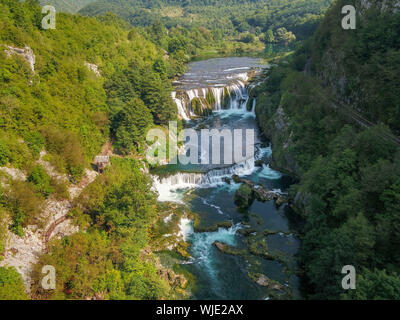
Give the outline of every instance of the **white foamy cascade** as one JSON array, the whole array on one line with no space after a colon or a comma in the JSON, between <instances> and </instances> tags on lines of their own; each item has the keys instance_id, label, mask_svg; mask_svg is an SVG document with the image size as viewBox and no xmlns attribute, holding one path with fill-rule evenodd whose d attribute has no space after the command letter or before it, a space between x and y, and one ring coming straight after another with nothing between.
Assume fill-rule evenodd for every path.
<instances>
[{"instance_id":1,"label":"white foamy cascade","mask_svg":"<svg viewBox=\"0 0 400 320\"><path fill-rule=\"evenodd\" d=\"M213 244L216 240L232 246L236 246L236 234L238 230L242 228L242 224L237 224L228 229L223 228L219 228L217 232L194 233L192 241L192 250L194 259L204 267L207 272L213 279L217 280L217 272L215 268L213 259L212 258Z\"/></svg>"},{"instance_id":2,"label":"white foamy cascade","mask_svg":"<svg viewBox=\"0 0 400 320\"><path fill-rule=\"evenodd\" d=\"M179 90L179 97L176 92L172 92L172 97L177 106L179 116L185 120L190 120L191 117L195 116L192 106L193 99L197 98L203 104L209 102L205 102L208 94L212 94L214 102L211 106L214 111L224 110L241 110L242 112L246 112L246 106L248 98L248 86L246 82L248 79L247 73L235 75L235 78L229 85L218 85L211 87L201 88L186 90Z\"/></svg>"},{"instance_id":3,"label":"white foamy cascade","mask_svg":"<svg viewBox=\"0 0 400 320\"><path fill-rule=\"evenodd\" d=\"M242 162L229 167L215 169L211 170L206 173L191 173L181 172L165 177L153 176L153 188L159 195L158 200L162 202L168 201L177 202L181 202L182 194L176 191L180 190L182 191L197 188L208 188L226 184L226 178L230 178L234 175L243 176L247 176L252 174L256 169L255 162L260 159L266 154L268 154L270 148L260 148L254 157L248 159Z\"/></svg>"},{"instance_id":4,"label":"white foamy cascade","mask_svg":"<svg viewBox=\"0 0 400 320\"><path fill-rule=\"evenodd\" d=\"M254 114L252 115L255 115L256 103L256 98L254 98L253 101L252 110L250 111Z\"/></svg>"},{"instance_id":5,"label":"white foamy cascade","mask_svg":"<svg viewBox=\"0 0 400 320\"><path fill-rule=\"evenodd\" d=\"M182 100L176 98L176 92L172 92L171 95L173 99L177 106L178 110L178 114L182 119L186 120L190 120L190 117L187 115L186 110L185 102Z\"/></svg>"}]
</instances>

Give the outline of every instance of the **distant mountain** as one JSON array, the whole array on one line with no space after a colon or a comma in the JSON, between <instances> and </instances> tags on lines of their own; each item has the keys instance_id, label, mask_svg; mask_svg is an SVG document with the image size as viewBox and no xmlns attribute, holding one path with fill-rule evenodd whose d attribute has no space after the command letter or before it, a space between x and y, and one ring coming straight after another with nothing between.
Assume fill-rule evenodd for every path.
<instances>
[{"instance_id":1,"label":"distant mountain","mask_svg":"<svg viewBox=\"0 0 400 320\"><path fill-rule=\"evenodd\" d=\"M75 13L89 4L96 1L97 0L40 0L40 4L43 6L44 5L51 5L55 7L57 12L62 12Z\"/></svg>"}]
</instances>

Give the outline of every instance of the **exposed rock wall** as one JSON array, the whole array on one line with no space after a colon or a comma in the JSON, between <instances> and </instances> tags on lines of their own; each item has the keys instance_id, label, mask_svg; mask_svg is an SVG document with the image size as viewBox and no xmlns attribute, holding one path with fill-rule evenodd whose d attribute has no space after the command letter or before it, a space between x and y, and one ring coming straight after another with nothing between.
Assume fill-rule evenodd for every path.
<instances>
[{"instance_id":1,"label":"exposed rock wall","mask_svg":"<svg viewBox=\"0 0 400 320\"><path fill-rule=\"evenodd\" d=\"M18 48L10 46L6 46L7 48L5 51L8 57L10 57L15 54L20 56L27 61L29 65L32 72L33 73L35 73L35 68L36 58L34 54L32 49L28 46L25 46L25 48Z\"/></svg>"}]
</instances>

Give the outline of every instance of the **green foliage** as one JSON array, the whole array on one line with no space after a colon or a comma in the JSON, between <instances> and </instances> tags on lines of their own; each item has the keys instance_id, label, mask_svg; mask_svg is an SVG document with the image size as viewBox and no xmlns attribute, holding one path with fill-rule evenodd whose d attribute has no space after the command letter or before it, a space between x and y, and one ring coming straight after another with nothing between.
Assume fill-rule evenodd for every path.
<instances>
[{"instance_id":1,"label":"green foliage","mask_svg":"<svg viewBox=\"0 0 400 320\"><path fill-rule=\"evenodd\" d=\"M374 69L378 63L375 59L369 60L370 55L380 56L384 51L397 49L397 41L390 37L398 21L397 14L385 14L377 18L378 23L373 22L368 12L358 33L343 33L336 24L342 2L338 1L322 24L313 41L306 43L284 62L266 72L266 82L250 92L250 96L257 98L257 119L266 136L272 140L274 147L273 164L295 174L299 179L299 183L291 188L291 195L294 205L304 214L306 221L300 255L300 260L305 272L305 290L309 299L394 299L398 298L399 264L399 206L400 156L397 146L387 138L391 133L389 126L393 127L393 121L388 116L387 109L375 107L383 104L394 106L399 96L395 89L384 98L387 85L375 78L363 75L367 68ZM333 87L335 94L341 80L334 74L337 70L326 61L336 58L344 52L348 63L343 63L346 72L352 70L345 85L349 87L340 93L343 99L350 102L360 89L369 93L359 99L375 96L376 100L370 108L384 123L367 129L359 126L349 116L347 110L333 103L337 97L327 88L323 88L318 78L322 77L325 82ZM355 265L358 274L357 289L347 294L341 288L341 270L344 265ZM386 38L386 45L376 38L369 45L380 47L371 51L355 40L369 30L369 25L377 27L376 32ZM374 90L366 89L370 79L376 86ZM363 81L354 87L353 77ZM307 66L310 56L313 66ZM397 64L392 63L392 69L396 70ZM384 83L397 83L392 79ZM366 116L366 109L360 108ZM383 36L384 31L390 34Z\"/></svg>"},{"instance_id":2,"label":"green foliage","mask_svg":"<svg viewBox=\"0 0 400 320\"><path fill-rule=\"evenodd\" d=\"M27 300L29 299L24 289L25 289L20 275L14 268L8 268L0 267L0 300Z\"/></svg>"},{"instance_id":3,"label":"green foliage","mask_svg":"<svg viewBox=\"0 0 400 320\"><path fill-rule=\"evenodd\" d=\"M34 185L34 189L40 194L45 197L48 197L52 192L53 194L54 190L51 185L51 178L41 166L36 166L31 172L27 180L27 181L32 183Z\"/></svg>"},{"instance_id":4,"label":"green foliage","mask_svg":"<svg viewBox=\"0 0 400 320\"><path fill-rule=\"evenodd\" d=\"M94 15L110 11L115 13L134 25L149 26L159 21L161 16L161 22L169 28L180 26L187 28L201 26L213 30L217 30L225 36L237 35L241 33L250 32L257 35L270 29L274 30L283 27L293 31L301 40L312 34L323 12L330 4L331 0L314 0L310 1L296 0L292 1L284 0L271 1L267 0L244 1L240 0L205 0L183 1L160 0L150 1L135 0L121 1L97 0L81 10L82 14Z\"/></svg>"},{"instance_id":5,"label":"green foliage","mask_svg":"<svg viewBox=\"0 0 400 320\"><path fill-rule=\"evenodd\" d=\"M132 28L114 15L108 14L97 19L63 14L57 14L57 29L44 32L41 28L41 8L32 1L21 3L15 0L6 0L1 3L0 41L2 46L7 45L23 48L29 45L36 58L34 74L25 60L17 55L6 56L5 50L0 50L0 162L2 166L8 163L15 167L26 167L33 159L37 159L44 146L50 152L53 163L62 172L69 173L75 180L81 177L83 170L100 150L110 133L110 116L120 111L114 110L114 106L127 103L135 98L141 98L139 114L146 114L150 110L156 123L165 123L176 118L176 108L170 96L171 84L167 77L171 78L184 69L183 63L187 60L176 53L177 58L165 56L165 52L145 38L151 36L144 31ZM144 136L121 134L121 144L128 147L123 151L129 153ZM97 76L84 64L88 62L97 65L102 76ZM116 138L115 130L112 135Z\"/></svg>"},{"instance_id":6,"label":"green foliage","mask_svg":"<svg viewBox=\"0 0 400 320\"><path fill-rule=\"evenodd\" d=\"M397 273L388 274L386 270L379 270L369 271L368 269L364 269L362 274L357 275L357 289L350 292L341 296L345 299L360 300L396 300L400 299L400 278Z\"/></svg>"},{"instance_id":7,"label":"green foliage","mask_svg":"<svg viewBox=\"0 0 400 320\"><path fill-rule=\"evenodd\" d=\"M2 141L0 141L0 165L2 166L7 164L9 160L10 156L10 151L7 145L7 144Z\"/></svg>"},{"instance_id":8,"label":"green foliage","mask_svg":"<svg viewBox=\"0 0 400 320\"><path fill-rule=\"evenodd\" d=\"M54 6L57 12L62 12L75 13L89 4L95 1L96 0L40 0L40 4L44 6L45 5L50 5Z\"/></svg>"},{"instance_id":9,"label":"green foliage","mask_svg":"<svg viewBox=\"0 0 400 320\"><path fill-rule=\"evenodd\" d=\"M89 227L87 233L79 233L61 240L57 240L52 243L49 254L42 256L35 268L34 277L35 281L34 290L43 299L82 299L96 297L102 299L159 299L168 297L170 289L167 283L161 280L152 262L151 257L144 258L143 250L148 244L148 236L147 231L155 219L155 209L156 199L155 195L151 190L151 180L140 171L139 164L133 160L112 158L112 164L95 182L88 186L76 201L76 206L72 213L75 219L84 227ZM57 271L57 289L52 292L44 291L40 288L41 266L47 264L55 266Z\"/></svg>"},{"instance_id":10,"label":"green foliage","mask_svg":"<svg viewBox=\"0 0 400 320\"><path fill-rule=\"evenodd\" d=\"M346 101L362 112L367 119L375 123L383 122L398 134L400 130L400 119L399 115L400 93L398 84L400 80L400 42L398 32L400 25L400 13L392 9L397 2L393 0L387 1L385 8L380 1L373 1L367 9L357 15L357 27L356 32L344 32L338 20L342 16L341 9L344 5L354 4L358 8L360 0L345 1L337 0L329 11L315 36L310 54L312 58L312 69L320 79L333 88L338 98Z\"/></svg>"}]
</instances>

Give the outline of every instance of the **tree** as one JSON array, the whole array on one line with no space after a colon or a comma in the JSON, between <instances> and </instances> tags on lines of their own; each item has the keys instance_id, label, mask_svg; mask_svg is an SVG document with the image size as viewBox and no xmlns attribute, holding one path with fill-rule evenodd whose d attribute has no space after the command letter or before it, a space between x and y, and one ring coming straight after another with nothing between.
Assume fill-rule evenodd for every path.
<instances>
[{"instance_id":1,"label":"tree","mask_svg":"<svg viewBox=\"0 0 400 320\"><path fill-rule=\"evenodd\" d=\"M134 98L127 103L122 105L122 108L112 117L112 127L114 134L117 139L116 146L122 153L126 154L133 150L136 146L137 149L143 142L147 130L152 123L152 116L149 110L139 98Z\"/></svg>"},{"instance_id":2,"label":"tree","mask_svg":"<svg viewBox=\"0 0 400 320\"><path fill-rule=\"evenodd\" d=\"M284 43L286 47L288 44L296 40L296 36L291 32L286 30L286 28L282 27L276 30L276 41L279 43Z\"/></svg>"},{"instance_id":3,"label":"tree","mask_svg":"<svg viewBox=\"0 0 400 320\"><path fill-rule=\"evenodd\" d=\"M360 300L400 300L400 276L395 273L388 274L386 270L380 270L376 269L372 271L365 268L357 277L357 283L356 281L357 288L356 290L352 290L348 293L341 296L345 299Z\"/></svg>"},{"instance_id":4,"label":"tree","mask_svg":"<svg viewBox=\"0 0 400 320\"><path fill-rule=\"evenodd\" d=\"M265 35L265 42L268 43L274 43L275 41L275 39L273 31L270 29L268 29Z\"/></svg>"}]
</instances>

